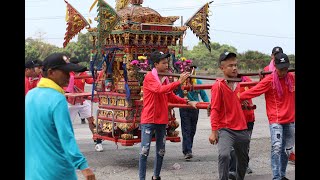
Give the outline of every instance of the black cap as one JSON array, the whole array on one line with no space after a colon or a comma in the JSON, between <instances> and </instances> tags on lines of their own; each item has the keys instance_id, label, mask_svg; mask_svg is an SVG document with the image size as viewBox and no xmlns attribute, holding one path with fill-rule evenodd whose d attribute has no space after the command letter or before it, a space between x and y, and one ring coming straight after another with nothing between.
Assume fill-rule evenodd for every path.
<instances>
[{"instance_id":1,"label":"black cap","mask_svg":"<svg viewBox=\"0 0 320 180\"><path fill-rule=\"evenodd\" d=\"M41 60L37 59L33 61L35 62L34 68L35 67L39 67L43 65L41 64L43 64Z\"/></svg>"},{"instance_id":2,"label":"black cap","mask_svg":"<svg viewBox=\"0 0 320 180\"><path fill-rule=\"evenodd\" d=\"M275 56L274 60L276 68L279 69L285 68L289 68L290 64L288 56L284 53L278 52L280 53L276 53Z\"/></svg>"},{"instance_id":3,"label":"black cap","mask_svg":"<svg viewBox=\"0 0 320 180\"><path fill-rule=\"evenodd\" d=\"M158 62L162 59L170 57L170 56L169 52L168 54L166 54L160 51L153 51L150 55L150 60L153 62Z\"/></svg>"},{"instance_id":4,"label":"black cap","mask_svg":"<svg viewBox=\"0 0 320 180\"><path fill-rule=\"evenodd\" d=\"M33 60L27 60L29 61L25 62L25 68L32 68L36 67L35 64L36 66L36 62Z\"/></svg>"},{"instance_id":5,"label":"black cap","mask_svg":"<svg viewBox=\"0 0 320 180\"><path fill-rule=\"evenodd\" d=\"M51 68L52 69L58 69L67 72L73 71L76 72L81 72L86 71L87 68L86 67L71 63L68 62L68 59L66 55L62 53L54 53L50 55L43 61L43 71L46 71Z\"/></svg>"},{"instance_id":6,"label":"black cap","mask_svg":"<svg viewBox=\"0 0 320 180\"><path fill-rule=\"evenodd\" d=\"M222 53L219 58L219 62L223 61L231 57L235 57L238 56L234 53L230 52L227 51L227 52Z\"/></svg>"},{"instance_id":7,"label":"black cap","mask_svg":"<svg viewBox=\"0 0 320 180\"><path fill-rule=\"evenodd\" d=\"M77 64L81 62L77 59L79 58L73 57L71 57L69 61L71 62L69 63L72 63Z\"/></svg>"},{"instance_id":8,"label":"black cap","mask_svg":"<svg viewBox=\"0 0 320 180\"><path fill-rule=\"evenodd\" d=\"M273 56L274 55L280 52L283 53L283 49L281 47L277 46L273 48L272 51Z\"/></svg>"}]
</instances>

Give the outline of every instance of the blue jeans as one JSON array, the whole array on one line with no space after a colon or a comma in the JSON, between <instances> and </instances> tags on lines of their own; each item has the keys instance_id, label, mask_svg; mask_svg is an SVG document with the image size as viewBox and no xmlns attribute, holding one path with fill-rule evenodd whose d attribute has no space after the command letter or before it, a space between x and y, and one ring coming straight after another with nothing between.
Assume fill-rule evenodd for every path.
<instances>
[{"instance_id":1,"label":"blue jeans","mask_svg":"<svg viewBox=\"0 0 320 180\"><path fill-rule=\"evenodd\" d=\"M196 131L198 119L199 111L198 109L194 109L180 108L179 111L180 112L181 124L182 135L183 139L182 144L182 150L183 154L192 153L192 150L193 142Z\"/></svg>"},{"instance_id":2,"label":"blue jeans","mask_svg":"<svg viewBox=\"0 0 320 180\"><path fill-rule=\"evenodd\" d=\"M152 139L153 131L155 131L156 145L156 157L154 163L154 177L159 177L163 161L163 158L165 154L166 133L166 124L140 124L141 126L141 142L139 160L139 176L140 180L145 180L146 174L147 159L149 154L150 146Z\"/></svg>"},{"instance_id":3,"label":"blue jeans","mask_svg":"<svg viewBox=\"0 0 320 180\"><path fill-rule=\"evenodd\" d=\"M271 164L273 175L273 180L279 180L284 177L286 176L286 170L288 162L288 158L291 152L293 152L294 143L295 135L295 123L281 124L274 123L269 125L270 126L271 142L272 146L271 147Z\"/></svg>"}]
</instances>

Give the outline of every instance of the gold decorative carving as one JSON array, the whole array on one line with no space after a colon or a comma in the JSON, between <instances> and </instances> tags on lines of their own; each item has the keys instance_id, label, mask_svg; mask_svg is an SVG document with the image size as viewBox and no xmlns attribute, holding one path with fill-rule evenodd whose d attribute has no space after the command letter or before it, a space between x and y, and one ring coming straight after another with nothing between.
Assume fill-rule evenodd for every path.
<instances>
[{"instance_id":1,"label":"gold decorative carving","mask_svg":"<svg viewBox=\"0 0 320 180\"><path fill-rule=\"evenodd\" d=\"M129 0L116 0L116 10L118 11L128 6L129 2Z\"/></svg>"},{"instance_id":2,"label":"gold decorative carving","mask_svg":"<svg viewBox=\"0 0 320 180\"><path fill-rule=\"evenodd\" d=\"M104 96L100 97L100 105L108 105L109 104L108 101L109 103L107 96Z\"/></svg>"},{"instance_id":3,"label":"gold decorative carving","mask_svg":"<svg viewBox=\"0 0 320 180\"><path fill-rule=\"evenodd\" d=\"M130 41L129 37L130 39L130 34L128 33L126 33L122 35L124 38L124 44L127 45L129 44L129 39Z\"/></svg>"},{"instance_id":4,"label":"gold decorative carving","mask_svg":"<svg viewBox=\"0 0 320 180\"><path fill-rule=\"evenodd\" d=\"M172 36L171 45L174 46L176 45L176 39L175 35Z\"/></svg>"},{"instance_id":5,"label":"gold decorative carving","mask_svg":"<svg viewBox=\"0 0 320 180\"><path fill-rule=\"evenodd\" d=\"M161 45L161 35L158 35L158 39L157 40L156 45Z\"/></svg>"},{"instance_id":6,"label":"gold decorative carving","mask_svg":"<svg viewBox=\"0 0 320 180\"><path fill-rule=\"evenodd\" d=\"M131 134L122 134L120 135L121 139L128 140L132 139L135 137Z\"/></svg>"},{"instance_id":7,"label":"gold decorative carving","mask_svg":"<svg viewBox=\"0 0 320 180\"><path fill-rule=\"evenodd\" d=\"M167 45L168 37L166 34L165 39L163 45Z\"/></svg>"},{"instance_id":8,"label":"gold decorative carving","mask_svg":"<svg viewBox=\"0 0 320 180\"><path fill-rule=\"evenodd\" d=\"M146 43L146 34L144 34L143 37L142 44L145 45Z\"/></svg>"},{"instance_id":9,"label":"gold decorative carving","mask_svg":"<svg viewBox=\"0 0 320 180\"><path fill-rule=\"evenodd\" d=\"M117 40L116 35L112 34L114 35L112 35L114 44L117 44Z\"/></svg>"},{"instance_id":10,"label":"gold decorative carving","mask_svg":"<svg viewBox=\"0 0 320 180\"><path fill-rule=\"evenodd\" d=\"M139 42L139 34L136 34L135 37L134 44L137 44L138 46Z\"/></svg>"}]
</instances>

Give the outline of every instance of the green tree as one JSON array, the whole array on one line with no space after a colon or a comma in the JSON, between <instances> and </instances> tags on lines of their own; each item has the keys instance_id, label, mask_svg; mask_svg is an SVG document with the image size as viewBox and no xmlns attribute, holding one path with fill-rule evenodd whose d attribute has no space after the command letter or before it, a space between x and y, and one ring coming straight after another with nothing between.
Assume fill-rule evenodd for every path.
<instances>
[{"instance_id":1,"label":"green tree","mask_svg":"<svg viewBox=\"0 0 320 180\"><path fill-rule=\"evenodd\" d=\"M185 52L185 58L193 60L193 64L199 67L200 70L204 70L210 73L216 73L217 71L218 65L218 61L220 54L227 51L233 52L237 53L237 49L235 47L231 46L225 44L221 45L218 43L211 43L211 54L203 43L199 42L198 45L194 46L193 49Z\"/></svg>"},{"instance_id":2,"label":"green tree","mask_svg":"<svg viewBox=\"0 0 320 180\"><path fill-rule=\"evenodd\" d=\"M71 54L71 56L77 57L82 62L81 64L88 67L89 65L91 51L93 48L92 42L90 41L89 36L90 38L90 34L88 31L86 34L80 33L78 34L78 38L77 42L71 42L67 45L65 49Z\"/></svg>"},{"instance_id":3,"label":"green tree","mask_svg":"<svg viewBox=\"0 0 320 180\"><path fill-rule=\"evenodd\" d=\"M288 55L288 56L290 63L290 68L295 68L295 55L292 54Z\"/></svg>"},{"instance_id":4,"label":"green tree","mask_svg":"<svg viewBox=\"0 0 320 180\"><path fill-rule=\"evenodd\" d=\"M49 44L38 40L37 39L27 38L25 41L25 61L33 59L38 59L43 60L51 53L60 51L60 48L54 45Z\"/></svg>"},{"instance_id":5,"label":"green tree","mask_svg":"<svg viewBox=\"0 0 320 180\"><path fill-rule=\"evenodd\" d=\"M251 71L253 70L255 71L261 69L270 63L270 56L266 54L256 51L249 50L243 53L239 53L238 58L241 63L241 69L247 71L247 70Z\"/></svg>"}]
</instances>

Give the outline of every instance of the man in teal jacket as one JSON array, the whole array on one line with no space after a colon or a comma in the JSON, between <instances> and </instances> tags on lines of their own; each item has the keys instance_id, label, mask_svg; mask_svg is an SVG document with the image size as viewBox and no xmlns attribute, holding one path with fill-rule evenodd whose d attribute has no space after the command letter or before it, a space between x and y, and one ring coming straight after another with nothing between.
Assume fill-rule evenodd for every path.
<instances>
[{"instance_id":1,"label":"man in teal jacket","mask_svg":"<svg viewBox=\"0 0 320 180\"><path fill-rule=\"evenodd\" d=\"M43 76L35 88L29 91L25 99L25 179L28 180L77 180L76 169L80 169L86 180L95 180L95 175L89 167L86 159L80 151L75 139L67 103L62 87L68 85L70 71L82 71L84 67L74 64L68 62L68 58L63 53L53 53L46 58L43 63Z\"/></svg>"},{"instance_id":2,"label":"man in teal jacket","mask_svg":"<svg viewBox=\"0 0 320 180\"><path fill-rule=\"evenodd\" d=\"M199 109L189 108L179 108L181 123L181 129L183 138L182 141L182 151L184 155L185 160L189 161L193 156L192 152L193 142L196 131L199 114ZM200 100L199 95L203 101L204 102L209 102L209 99L205 90L201 89L199 90L194 90L190 91L187 93L187 97L189 101L193 101L200 102ZM192 79L193 85L200 84L202 84L202 81L198 79ZM177 93L180 97L184 97L184 94L180 86L177 92ZM195 69L198 67L193 65L191 67L193 75L195 75ZM190 83L190 77L187 81Z\"/></svg>"}]
</instances>

